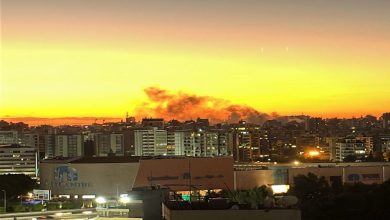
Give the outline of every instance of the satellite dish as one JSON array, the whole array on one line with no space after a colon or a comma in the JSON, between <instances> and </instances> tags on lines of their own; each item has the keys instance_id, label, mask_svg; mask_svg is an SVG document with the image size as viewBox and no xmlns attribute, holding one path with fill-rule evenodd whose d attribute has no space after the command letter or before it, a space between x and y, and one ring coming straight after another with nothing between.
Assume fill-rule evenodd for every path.
<instances>
[{"instance_id":1,"label":"satellite dish","mask_svg":"<svg viewBox=\"0 0 390 220\"><path fill-rule=\"evenodd\" d=\"M297 204L298 202L298 198L294 196L284 196L278 200L278 203L283 206L285 207L289 207Z\"/></svg>"}]
</instances>

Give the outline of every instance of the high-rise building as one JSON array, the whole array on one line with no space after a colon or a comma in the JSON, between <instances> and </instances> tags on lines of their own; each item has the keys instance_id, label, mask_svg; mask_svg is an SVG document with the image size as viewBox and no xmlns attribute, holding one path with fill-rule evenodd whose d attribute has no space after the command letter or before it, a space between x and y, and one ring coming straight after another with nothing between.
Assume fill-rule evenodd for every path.
<instances>
[{"instance_id":1,"label":"high-rise building","mask_svg":"<svg viewBox=\"0 0 390 220\"><path fill-rule=\"evenodd\" d=\"M55 157L55 135L53 134L47 134L43 136L45 149L45 158L51 158Z\"/></svg>"},{"instance_id":2,"label":"high-rise building","mask_svg":"<svg viewBox=\"0 0 390 220\"><path fill-rule=\"evenodd\" d=\"M0 175L5 174L24 174L33 177L37 177L37 157L36 150L31 147L23 147L19 145L0 145Z\"/></svg>"},{"instance_id":3,"label":"high-rise building","mask_svg":"<svg viewBox=\"0 0 390 220\"><path fill-rule=\"evenodd\" d=\"M71 157L75 157L82 156L83 154L83 136L78 134L74 134L72 135L56 135L55 138L55 147L54 156Z\"/></svg>"},{"instance_id":4,"label":"high-rise building","mask_svg":"<svg viewBox=\"0 0 390 220\"><path fill-rule=\"evenodd\" d=\"M124 154L124 139L123 134L112 133L114 134L110 134L110 143L111 149L114 154L118 156L123 156Z\"/></svg>"},{"instance_id":5,"label":"high-rise building","mask_svg":"<svg viewBox=\"0 0 390 220\"><path fill-rule=\"evenodd\" d=\"M230 148L229 148L231 141L231 135L229 132L223 131L218 131L218 146L217 153L219 156L223 156L232 155L229 151Z\"/></svg>"},{"instance_id":6,"label":"high-rise building","mask_svg":"<svg viewBox=\"0 0 390 220\"><path fill-rule=\"evenodd\" d=\"M123 156L124 154L124 136L123 134L115 133L95 133L90 135L90 140L93 140L95 143L97 156L108 156L109 154L113 154L117 156Z\"/></svg>"},{"instance_id":7,"label":"high-rise building","mask_svg":"<svg viewBox=\"0 0 390 220\"><path fill-rule=\"evenodd\" d=\"M45 141L44 136L43 134L35 133L24 133L22 136L22 145L32 147L36 149L39 157L38 156L38 160L45 158Z\"/></svg>"},{"instance_id":8,"label":"high-rise building","mask_svg":"<svg viewBox=\"0 0 390 220\"><path fill-rule=\"evenodd\" d=\"M10 131L0 131L0 145L8 145L17 144L21 144L21 138L19 136L17 131L12 130Z\"/></svg>"},{"instance_id":9,"label":"high-rise building","mask_svg":"<svg viewBox=\"0 0 390 220\"><path fill-rule=\"evenodd\" d=\"M185 155L185 147L184 142L185 132L180 131L176 131L174 132L168 132L167 135L167 155Z\"/></svg>"},{"instance_id":10,"label":"high-rise building","mask_svg":"<svg viewBox=\"0 0 390 220\"><path fill-rule=\"evenodd\" d=\"M355 136L356 140L362 141L364 144L365 148L365 152L366 156L370 156L369 155L374 153L374 148L373 139L372 137L362 136Z\"/></svg>"},{"instance_id":11,"label":"high-rise building","mask_svg":"<svg viewBox=\"0 0 390 220\"><path fill-rule=\"evenodd\" d=\"M384 129L386 129L390 128L390 112L386 113L385 112L382 116L383 126Z\"/></svg>"},{"instance_id":12,"label":"high-rise building","mask_svg":"<svg viewBox=\"0 0 390 220\"><path fill-rule=\"evenodd\" d=\"M84 143L84 156L87 157L91 157L96 156L95 147L95 142L92 140L85 140Z\"/></svg>"},{"instance_id":13,"label":"high-rise building","mask_svg":"<svg viewBox=\"0 0 390 220\"><path fill-rule=\"evenodd\" d=\"M366 154L366 147L364 142L355 138L356 137L346 137L348 138L339 139L336 144L335 155L335 161L338 162L342 162L350 158L350 160L360 160L364 158Z\"/></svg>"},{"instance_id":14,"label":"high-rise building","mask_svg":"<svg viewBox=\"0 0 390 220\"><path fill-rule=\"evenodd\" d=\"M167 155L167 132L166 130L162 130L155 128L151 129L143 130L135 130L134 132L135 146L135 155L138 156L148 156L163 155Z\"/></svg>"}]
</instances>

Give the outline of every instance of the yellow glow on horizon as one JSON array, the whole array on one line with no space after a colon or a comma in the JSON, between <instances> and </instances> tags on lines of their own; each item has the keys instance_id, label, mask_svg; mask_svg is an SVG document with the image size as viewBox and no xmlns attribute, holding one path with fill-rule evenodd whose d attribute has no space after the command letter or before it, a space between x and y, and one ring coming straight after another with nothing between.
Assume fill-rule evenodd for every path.
<instances>
[{"instance_id":1,"label":"yellow glow on horizon","mask_svg":"<svg viewBox=\"0 0 390 220\"><path fill-rule=\"evenodd\" d=\"M337 56L330 60L331 55L323 53L317 54L291 48L288 52L281 50L272 51L267 54L256 54L255 50L244 51L228 49L218 51L208 48L196 49L171 46L169 51L163 46L152 48L141 45L126 45L122 48L104 48L75 45L49 45L19 44L15 42L3 43L2 60L2 90L3 88L1 115L58 117L65 116L120 116L126 111L131 112L136 104L146 99L141 89L153 85L172 90L182 90L201 95L210 95L229 100L234 103L250 105L264 112L278 112L282 114L297 114L302 113L320 115L324 113L353 115L367 113L379 114L384 108L389 108L387 83L383 81L371 84L366 72L372 71L367 65L355 64L349 59ZM379 56L374 66L378 77L386 77L386 65ZM374 107L373 103L382 103Z\"/></svg>"}]
</instances>

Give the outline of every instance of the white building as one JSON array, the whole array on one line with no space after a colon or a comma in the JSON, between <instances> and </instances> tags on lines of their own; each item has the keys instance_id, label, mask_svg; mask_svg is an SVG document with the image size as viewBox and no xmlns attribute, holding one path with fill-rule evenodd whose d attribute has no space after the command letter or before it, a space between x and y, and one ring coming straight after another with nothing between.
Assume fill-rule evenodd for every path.
<instances>
[{"instance_id":1,"label":"white building","mask_svg":"<svg viewBox=\"0 0 390 220\"><path fill-rule=\"evenodd\" d=\"M185 155L185 147L184 142L185 132L180 132L180 131L178 132L168 132L167 141L167 155Z\"/></svg>"},{"instance_id":2,"label":"white building","mask_svg":"<svg viewBox=\"0 0 390 220\"><path fill-rule=\"evenodd\" d=\"M216 156L220 154L219 151L219 142L220 142L219 138L218 133L214 132L202 131L198 131L196 132L184 132L184 154L187 156Z\"/></svg>"},{"instance_id":3,"label":"white building","mask_svg":"<svg viewBox=\"0 0 390 220\"><path fill-rule=\"evenodd\" d=\"M337 143L336 142L335 157L335 161L338 162L342 162L345 158L350 157L354 157L359 160L360 159L364 158L366 154L366 147L365 142L362 141L352 137L353 138L347 138L339 139Z\"/></svg>"},{"instance_id":4,"label":"white building","mask_svg":"<svg viewBox=\"0 0 390 220\"><path fill-rule=\"evenodd\" d=\"M54 156L71 157L75 157L82 156L83 154L83 139L82 135L75 134L73 135L56 135L55 138L55 145Z\"/></svg>"},{"instance_id":5,"label":"white building","mask_svg":"<svg viewBox=\"0 0 390 220\"><path fill-rule=\"evenodd\" d=\"M160 130L156 128L152 128L154 129L142 130L135 130L134 132L135 154L137 156L148 156L163 155L167 155L167 146L168 138L167 140L168 135L166 130Z\"/></svg>"},{"instance_id":6,"label":"white building","mask_svg":"<svg viewBox=\"0 0 390 220\"><path fill-rule=\"evenodd\" d=\"M123 134L110 134L110 144L112 152L113 152L118 156L123 156L124 154L124 138Z\"/></svg>"}]
</instances>

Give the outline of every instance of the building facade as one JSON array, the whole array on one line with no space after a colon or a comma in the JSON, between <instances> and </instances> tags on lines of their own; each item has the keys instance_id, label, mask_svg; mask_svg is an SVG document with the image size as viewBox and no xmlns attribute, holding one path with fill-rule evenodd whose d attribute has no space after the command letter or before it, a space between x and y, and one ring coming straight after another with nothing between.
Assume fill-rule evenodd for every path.
<instances>
[{"instance_id":1,"label":"building facade","mask_svg":"<svg viewBox=\"0 0 390 220\"><path fill-rule=\"evenodd\" d=\"M37 153L35 149L30 147L24 147L17 145L0 145L0 175L7 174L24 174L33 177L37 177Z\"/></svg>"}]
</instances>

